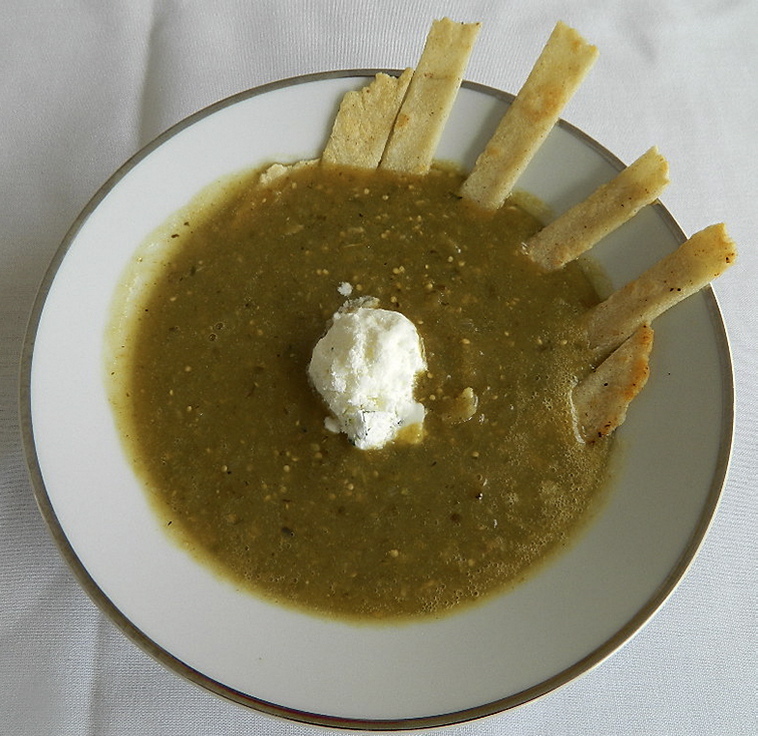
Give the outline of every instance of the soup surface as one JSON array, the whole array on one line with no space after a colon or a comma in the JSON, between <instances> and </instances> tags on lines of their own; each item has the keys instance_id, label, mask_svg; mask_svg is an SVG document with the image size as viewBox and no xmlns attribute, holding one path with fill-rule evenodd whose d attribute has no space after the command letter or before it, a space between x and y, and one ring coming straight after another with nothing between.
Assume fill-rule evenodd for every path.
<instances>
[{"instance_id":1,"label":"soup surface","mask_svg":"<svg viewBox=\"0 0 758 736\"><path fill-rule=\"evenodd\" d=\"M591 358L576 324L578 316L599 299L578 265L543 274L521 251L521 244L541 223L514 203L487 214L456 196L462 176L440 167L422 178L317 166L305 167L263 188L256 173L246 175L205 203L202 217L190 208L167 233L159 266L153 268L130 311L126 357L116 364L111 384L116 414L130 454L169 533L222 574L257 593L307 610L359 619L394 618L442 612L514 584L575 535L601 497L611 442L578 443L573 428L569 396L575 380L589 370ZM326 408L308 382L307 369L313 348L347 297L374 296L382 308L399 310L416 325L424 344L429 373L419 379L415 396L427 409L422 440L366 451L324 428Z\"/></svg>"}]
</instances>

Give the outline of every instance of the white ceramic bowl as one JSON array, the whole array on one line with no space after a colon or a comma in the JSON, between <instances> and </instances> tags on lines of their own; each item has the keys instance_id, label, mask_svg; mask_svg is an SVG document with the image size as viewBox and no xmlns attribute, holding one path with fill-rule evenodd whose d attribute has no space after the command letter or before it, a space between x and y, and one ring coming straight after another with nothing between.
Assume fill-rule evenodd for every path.
<instances>
[{"instance_id":1,"label":"white ceramic bowl","mask_svg":"<svg viewBox=\"0 0 758 736\"><path fill-rule=\"evenodd\" d=\"M455 723L510 708L542 695L587 671L627 641L667 598L694 557L714 513L727 468L732 432L733 389L728 345L713 292L707 288L657 320L651 379L632 407L618 438L622 446L620 469L606 507L572 547L520 587L453 616L403 625L354 625L274 606L218 578L167 540L122 450L109 406L104 377L104 340L112 295L136 247L157 226L215 178L273 160L294 161L319 155L342 93L366 83L367 71L308 76L261 87L222 101L175 126L133 158L107 182L77 220L56 255L37 299L26 343L22 402L26 448L39 506L63 552L86 590L123 631L169 668L227 698L262 711L317 724L373 729L410 728ZM622 167L614 156L570 125L557 125L519 184L559 212L579 200ZM615 286L631 278L685 239L662 205L650 206L593 250ZM512 97L480 85L463 85L437 155L470 167Z\"/></svg>"}]
</instances>

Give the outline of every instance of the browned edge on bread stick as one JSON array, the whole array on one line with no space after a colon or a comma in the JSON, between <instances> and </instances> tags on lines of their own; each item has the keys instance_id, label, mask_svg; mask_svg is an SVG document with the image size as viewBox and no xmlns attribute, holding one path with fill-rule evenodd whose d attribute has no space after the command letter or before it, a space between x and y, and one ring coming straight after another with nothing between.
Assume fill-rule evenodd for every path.
<instances>
[{"instance_id":1,"label":"browned edge on bread stick","mask_svg":"<svg viewBox=\"0 0 758 736\"><path fill-rule=\"evenodd\" d=\"M547 270L555 270L577 258L614 230L629 220L643 207L656 201L669 182L668 163L654 146L608 182L599 187L587 198L568 210L533 236L525 245L527 256Z\"/></svg>"},{"instance_id":2,"label":"browned edge on bread stick","mask_svg":"<svg viewBox=\"0 0 758 736\"><path fill-rule=\"evenodd\" d=\"M380 168L411 174L425 174L429 170L439 141L462 81L464 71L481 27L481 23L459 23L446 18L433 22L421 56L397 116L380 164Z\"/></svg>"},{"instance_id":3,"label":"browned edge on bread stick","mask_svg":"<svg viewBox=\"0 0 758 736\"><path fill-rule=\"evenodd\" d=\"M600 354L605 354L614 349L642 325L651 323L656 317L683 299L701 289L727 269L736 259L736 247L723 224L715 224L696 233L672 253L662 259L636 279L616 291L607 299L588 311L583 319L590 345Z\"/></svg>"},{"instance_id":4,"label":"browned edge on bread stick","mask_svg":"<svg viewBox=\"0 0 758 736\"><path fill-rule=\"evenodd\" d=\"M498 209L510 194L516 182L557 121L561 112L585 77L598 55L597 48L589 44L573 29L560 21L553 30L549 39L517 96L504 115L494 134L477 160L473 170L462 186L461 195L487 209Z\"/></svg>"},{"instance_id":5,"label":"browned edge on bread stick","mask_svg":"<svg viewBox=\"0 0 758 736\"><path fill-rule=\"evenodd\" d=\"M649 358L653 343L653 330L645 324L638 329L595 369L575 386L571 396L577 435L586 443L609 435L625 420L628 406L646 384L649 373Z\"/></svg>"}]
</instances>

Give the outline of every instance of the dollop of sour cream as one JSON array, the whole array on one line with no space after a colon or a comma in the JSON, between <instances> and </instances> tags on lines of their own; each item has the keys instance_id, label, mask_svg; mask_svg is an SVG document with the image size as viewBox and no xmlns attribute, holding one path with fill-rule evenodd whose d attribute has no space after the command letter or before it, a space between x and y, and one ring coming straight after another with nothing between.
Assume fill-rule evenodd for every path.
<instances>
[{"instance_id":1,"label":"dollop of sour cream","mask_svg":"<svg viewBox=\"0 0 758 736\"><path fill-rule=\"evenodd\" d=\"M311 382L326 403L331 413L325 423L329 430L344 432L355 446L364 450L380 448L397 437L401 430L423 424L425 413L423 405L414 399L414 389L417 377L427 366L421 339L414 324L400 312L377 308L377 300L370 297L346 302L333 316L331 326L314 348L308 370Z\"/></svg>"}]
</instances>

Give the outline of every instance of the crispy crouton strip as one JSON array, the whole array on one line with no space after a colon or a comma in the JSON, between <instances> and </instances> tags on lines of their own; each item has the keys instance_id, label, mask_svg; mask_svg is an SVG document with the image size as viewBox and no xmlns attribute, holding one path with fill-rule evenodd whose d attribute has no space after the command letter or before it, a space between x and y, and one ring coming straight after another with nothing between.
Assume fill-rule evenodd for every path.
<instances>
[{"instance_id":1,"label":"crispy crouton strip","mask_svg":"<svg viewBox=\"0 0 758 736\"><path fill-rule=\"evenodd\" d=\"M440 138L462 81L464 71L480 29L480 23L459 23L446 19L434 21L427 37L425 46L396 119L379 168L405 173L424 174L429 170Z\"/></svg>"},{"instance_id":2,"label":"crispy crouton strip","mask_svg":"<svg viewBox=\"0 0 758 736\"><path fill-rule=\"evenodd\" d=\"M736 249L723 224L716 224L701 230L635 280L622 287L603 302L593 308L585 315L584 320L590 345L600 354L604 354L618 346L642 324L649 324L656 317L677 303L705 286L729 267L736 259Z\"/></svg>"},{"instance_id":3,"label":"crispy crouton strip","mask_svg":"<svg viewBox=\"0 0 758 736\"><path fill-rule=\"evenodd\" d=\"M649 373L649 357L653 343L653 331L648 325L643 325L592 372L574 387L572 394L572 400L577 434L586 443L610 434L625 421L628 406L646 384Z\"/></svg>"},{"instance_id":4,"label":"crispy crouton strip","mask_svg":"<svg viewBox=\"0 0 758 736\"><path fill-rule=\"evenodd\" d=\"M597 57L597 49L588 43L573 29L559 21L515 100L510 106L461 189L461 195L487 209L498 209L510 194L516 182L558 119L561 112L581 83Z\"/></svg>"},{"instance_id":5,"label":"crispy crouton strip","mask_svg":"<svg viewBox=\"0 0 758 736\"><path fill-rule=\"evenodd\" d=\"M526 251L530 258L547 270L555 270L578 257L615 229L633 217L640 209L656 200L669 182L668 173L668 163L654 146L609 182L596 189L588 198L573 207L537 233L526 244Z\"/></svg>"},{"instance_id":6,"label":"crispy crouton strip","mask_svg":"<svg viewBox=\"0 0 758 736\"><path fill-rule=\"evenodd\" d=\"M325 164L342 165L365 169L376 169L383 154L399 109L405 95L413 73L413 69L406 69L399 78L379 73L371 83L359 90L346 92L342 100L330 136L322 155L322 160Z\"/></svg>"}]
</instances>

